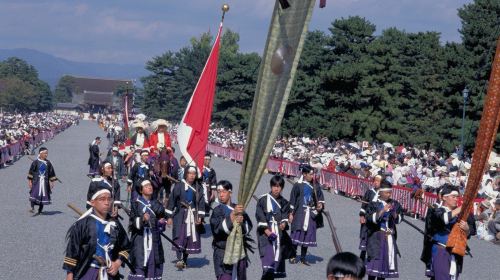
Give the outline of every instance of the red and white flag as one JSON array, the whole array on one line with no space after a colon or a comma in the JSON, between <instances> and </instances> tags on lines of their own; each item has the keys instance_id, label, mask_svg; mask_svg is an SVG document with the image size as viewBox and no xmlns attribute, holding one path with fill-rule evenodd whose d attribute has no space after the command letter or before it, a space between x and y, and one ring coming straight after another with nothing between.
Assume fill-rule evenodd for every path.
<instances>
[{"instance_id":1,"label":"red and white flag","mask_svg":"<svg viewBox=\"0 0 500 280\"><path fill-rule=\"evenodd\" d=\"M208 141L208 133L211 120L217 75L220 42L220 38L222 30L222 23L221 23L213 46L195 89L186 109L185 113L178 128L177 137L180 150L182 154L191 165L196 165L201 173L206 149Z\"/></svg>"}]
</instances>

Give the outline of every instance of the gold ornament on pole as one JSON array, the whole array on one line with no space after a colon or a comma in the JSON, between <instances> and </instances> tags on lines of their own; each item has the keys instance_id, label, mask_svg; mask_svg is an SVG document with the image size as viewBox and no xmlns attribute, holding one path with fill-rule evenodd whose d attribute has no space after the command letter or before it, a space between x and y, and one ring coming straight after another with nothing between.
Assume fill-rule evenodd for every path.
<instances>
[{"instance_id":1,"label":"gold ornament on pole","mask_svg":"<svg viewBox=\"0 0 500 280\"><path fill-rule=\"evenodd\" d=\"M222 9L223 12L222 17L222 22L224 19L225 13L229 11L229 7L230 8L228 4L223 4L221 9Z\"/></svg>"}]
</instances>

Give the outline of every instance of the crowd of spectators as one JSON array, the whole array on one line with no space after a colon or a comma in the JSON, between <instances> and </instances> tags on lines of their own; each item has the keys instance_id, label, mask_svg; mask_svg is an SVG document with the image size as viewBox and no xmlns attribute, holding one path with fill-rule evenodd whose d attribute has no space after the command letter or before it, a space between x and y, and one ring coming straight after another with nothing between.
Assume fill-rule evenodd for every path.
<instances>
[{"instance_id":1,"label":"crowd of spectators","mask_svg":"<svg viewBox=\"0 0 500 280\"><path fill-rule=\"evenodd\" d=\"M22 154L13 154L9 147L17 143L22 143L22 153L24 154L33 153L34 146L32 141L36 135L46 131L51 131L56 128L67 127L78 122L80 117L71 115L52 113L54 112L32 113L12 113L2 112L0 115L0 168L6 167L13 163Z\"/></svg>"},{"instance_id":2,"label":"crowd of spectators","mask_svg":"<svg viewBox=\"0 0 500 280\"><path fill-rule=\"evenodd\" d=\"M309 164L318 169L325 169L336 172L346 173L357 177L370 179L379 174L384 175L386 179L393 184L410 188L414 191L422 189L428 192L437 192L441 186L447 183L458 186L461 192L465 191L468 177L472 162L471 158L467 152L461 153L459 146L449 153L443 152L430 148L425 148L404 144L382 143L363 141L349 141L343 140L331 141L327 138L316 138L292 136L277 138L270 157ZM488 167L483 176L482 182L477 197L484 199L481 209L476 217L481 234L477 234L479 238L499 243L500 235L500 166L500 157L493 151L488 161ZM244 150L246 133L218 126L212 124L209 135L209 142L229 149Z\"/></svg>"}]
</instances>

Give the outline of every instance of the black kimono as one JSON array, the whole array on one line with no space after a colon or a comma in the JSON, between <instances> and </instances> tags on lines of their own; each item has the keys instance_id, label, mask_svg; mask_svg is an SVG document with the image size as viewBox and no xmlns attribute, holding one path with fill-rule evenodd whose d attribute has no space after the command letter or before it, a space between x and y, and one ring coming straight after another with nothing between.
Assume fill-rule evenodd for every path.
<instances>
[{"instance_id":1,"label":"black kimono","mask_svg":"<svg viewBox=\"0 0 500 280\"><path fill-rule=\"evenodd\" d=\"M360 218L361 217L366 217L366 210L368 206L368 203L373 201L376 201L378 198L378 191L374 189L370 189L365 192L365 193L362 198L362 201L367 202L367 203L362 203L359 213ZM368 228L367 228L366 224L361 224L360 227L360 239L359 250L364 251L366 251L367 236L367 232Z\"/></svg>"},{"instance_id":2,"label":"black kimono","mask_svg":"<svg viewBox=\"0 0 500 280\"><path fill-rule=\"evenodd\" d=\"M210 201L211 197L212 191L216 191L217 179L215 170L211 167L208 167L204 166L203 169L202 173L203 189L203 193L205 200L206 207L205 211L207 216L209 215L210 207L210 205L215 201Z\"/></svg>"},{"instance_id":3,"label":"black kimono","mask_svg":"<svg viewBox=\"0 0 500 280\"><path fill-rule=\"evenodd\" d=\"M201 192L201 186L195 183L193 185L189 185L184 179L180 182L175 184L169 197L166 213L169 218L173 218L173 225L172 236L174 241L180 247L185 249L187 254L197 254L201 252L201 242L200 235L202 230L202 226L196 226L197 217L203 219L205 215L205 201ZM172 247L172 250L177 251L176 247Z\"/></svg>"},{"instance_id":4,"label":"black kimono","mask_svg":"<svg viewBox=\"0 0 500 280\"><path fill-rule=\"evenodd\" d=\"M430 270L427 275L437 280L447 280L452 279L451 275L458 277L462 271L463 263L463 257L459 255L453 254L445 247L452 228L458 221L457 217L452 217L451 210L444 206L440 206L432 211L429 215L429 227L432 228L432 239L425 245L430 246L430 249L424 246L424 251L431 251L430 266ZM475 223L472 215L471 214L467 220L470 229L468 237L475 234Z\"/></svg>"},{"instance_id":5,"label":"black kimono","mask_svg":"<svg viewBox=\"0 0 500 280\"><path fill-rule=\"evenodd\" d=\"M288 217L290 210L290 204L281 194L278 198L274 199L270 193L262 196L258 201L256 208L256 219L258 223L257 233L258 237L258 242L263 271L263 279L286 278L285 259L295 256L295 251L293 248L290 237L287 232L288 226ZM265 233L266 228L270 230L277 236L275 240L270 240ZM280 224L286 224L285 231L279 228Z\"/></svg>"},{"instance_id":6,"label":"black kimono","mask_svg":"<svg viewBox=\"0 0 500 280\"><path fill-rule=\"evenodd\" d=\"M210 224L213 236L212 246L214 251L213 256L214 267L216 278L220 280L232 279L232 274L237 272L237 280L246 280L246 270L248 266L248 257L239 261L236 267L233 265L227 265L223 263L227 239L233 228L233 224L230 218L230 215L236 205L235 203L230 206L224 204L220 204L213 209L210 219ZM244 216L244 220L242 224L242 231L244 235L249 234L253 226L249 217L245 212Z\"/></svg>"},{"instance_id":7,"label":"black kimono","mask_svg":"<svg viewBox=\"0 0 500 280\"><path fill-rule=\"evenodd\" d=\"M423 247L421 255L420 260L425 263L426 267L425 275L428 277L432 277L432 272L431 268L432 262L431 263L432 257L432 249L433 241L432 237L436 232L436 230L431 223L431 219L434 213L433 213L437 208L441 207L441 203L434 203L432 206L428 208L425 219L425 227L424 232L425 232L423 240Z\"/></svg>"},{"instance_id":8,"label":"black kimono","mask_svg":"<svg viewBox=\"0 0 500 280\"><path fill-rule=\"evenodd\" d=\"M121 257L123 262L128 262L129 253L128 252L130 244L126 233L119 221L103 220L92 214L79 220L72 225L67 234L67 244L63 266L63 269L69 272L73 272L74 280L83 279L98 279L99 274L105 273L106 267L102 267L99 263L93 256L97 256L106 261L114 261ZM120 279L118 274L114 277L108 275L108 279Z\"/></svg>"},{"instance_id":9,"label":"black kimono","mask_svg":"<svg viewBox=\"0 0 500 280\"><path fill-rule=\"evenodd\" d=\"M123 158L120 154L116 156L111 155L105 160L111 163L113 167L113 173L115 178L113 179L118 180L127 175L127 171L124 163Z\"/></svg>"},{"instance_id":10,"label":"black kimono","mask_svg":"<svg viewBox=\"0 0 500 280\"><path fill-rule=\"evenodd\" d=\"M29 200L31 201L32 205L46 205L51 203L51 191L49 182L53 182L57 180L57 178L53 166L49 160L41 160L39 158L33 161L28 172L27 179L32 181L32 187L30 191L30 196Z\"/></svg>"},{"instance_id":11,"label":"black kimono","mask_svg":"<svg viewBox=\"0 0 500 280\"><path fill-rule=\"evenodd\" d=\"M90 202L92 195L95 191L97 189L107 188L111 193L114 205L119 204L121 203L120 198L120 188L119 184L115 179L114 181L110 178L105 178L101 176L100 176L93 178L90 183L87 194L87 209L91 208L90 207Z\"/></svg>"},{"instance_id":12,"label":"black kimono","mask_svg":"<svg viewBox=\"0 0 500 280\"><path fill-rule=\"evenodd\" d=\"M320 212L316 210L316 206L318 203L325 204L324 196L321 187L317 184L315 184L314 189L308 182L303 182L294 184L290 196L290 208L293 215L293 220L291 226L291 237L293 244L300 245L304 247L317 247L316 238L316 232L318 228L322 228L324 226L323 217Z\"/></svg>"},{"instance_id":13,"label":"black kimono","mask_svg":"<svg viewBox=\"0 0 500 280\"><path fill-rule=\"evenodd\" d=\"M134 201L138 198L140 191L142 181L146 180L150 180L150 170L152 170L148 164L143 162L139 162L135 163L131 170L127 181L129 185L132 185L132 188L131 201ZM157 189L155 190L154 188L153 199L156 199L157 195Z\"/></svg>"},{"instance_id":14,"label":"black kimono","mask_svg":"<svg viewBox=\"0 0 500 280\"><path fill-rule=\"evenodd\" d=\"M93 143L89 146L89 153L90 153L88 161L89 169L89 173L94 175L99 172L100 156L99 147L97 144Z\"/></svg>"},{"instance_id":15,"label":"black kimono","mask_svg":"<svg viewBox=\"0 0 500 280\"><path fill-rule=\"evenodd\" d=\"M397 233L396 224L402 223L403 215L403 210L400 204L395 200L389 200L393 207L388 211L379 216L378 212L382 210L387 203L384 201L379 200L375 202L370 202L366 211L367 225L368 230L367 235L367 255L366 270L368 275L383 278L398 278L399 274L396 256L398 254L397 239Z\"/></svg>"},{"instance_id":16,"label":"black kimono","mask_svg":"<svg viewBox=\"0 0 500 280\"><path fill-rule=\"evenodd\" d=\"M163 270L164 258L164 253L162 245L160 233L165 230L164 224L160 224L159 219L167 217L163 205L156 200L147 201L144 197L140 196L137 200L132 202L129 228L131 235L131 239L130 262L136 271L133 276L138 279L161 279ZM144 213L149 213L149 221L144 220ZM129 279L134 278L130 274Z\"/></svg>"}]
</instances>

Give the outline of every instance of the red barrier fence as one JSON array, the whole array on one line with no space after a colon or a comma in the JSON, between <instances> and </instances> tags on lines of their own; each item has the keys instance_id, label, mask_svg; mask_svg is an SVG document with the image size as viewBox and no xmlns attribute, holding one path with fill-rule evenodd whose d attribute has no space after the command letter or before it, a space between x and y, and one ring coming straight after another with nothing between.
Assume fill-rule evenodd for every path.
<instances>
[{"instance_id":1,"label":"red barrier fence","mask_svg":"<svg viewBox=\"0 0 500 280\"><path fill-rule=\"evenodd\" d=\"M349 174L336 172L322 169L319 178L320 184L324 185L329 188L336 191L343 192L347 195L352 196L362 196L371 185L371 181L366 179L356 177ZM401 186L395 186L392 197L400 203L409 212L418 214L424 218L429 205L435 203L437 199L437 194L425 192L422 200L412 199L412 189ZM271 172L279 172L291 176L298 177L301 175L299 169L300 163L286 160L269 158L267 165L267 170ZM207 151L222 157L239 162L243 161L244 152L212 144L207 144ZM476 199L474 205L474 212L476 212L478 206L482 199ZM461 199L458 203L461 204Z\"/></svg>"},{"instance_id":2,"label":"red barrier fence","mask_svg":"<svg viewBox=\"0 0 500 280\"><path fill-rule=\"evenodd\" d=\"M33 148L38 146L47 141L53 138L54 136L68 128L72 124L65 124L63 125L55 126L48 130L43 131L33 136L26 136L22 138L17 140L17 142L10 144L0 148L0 164L3 164L14 159L15 157L23 154L25 142L28 141Z\"/></svg>"}]
</instances>

